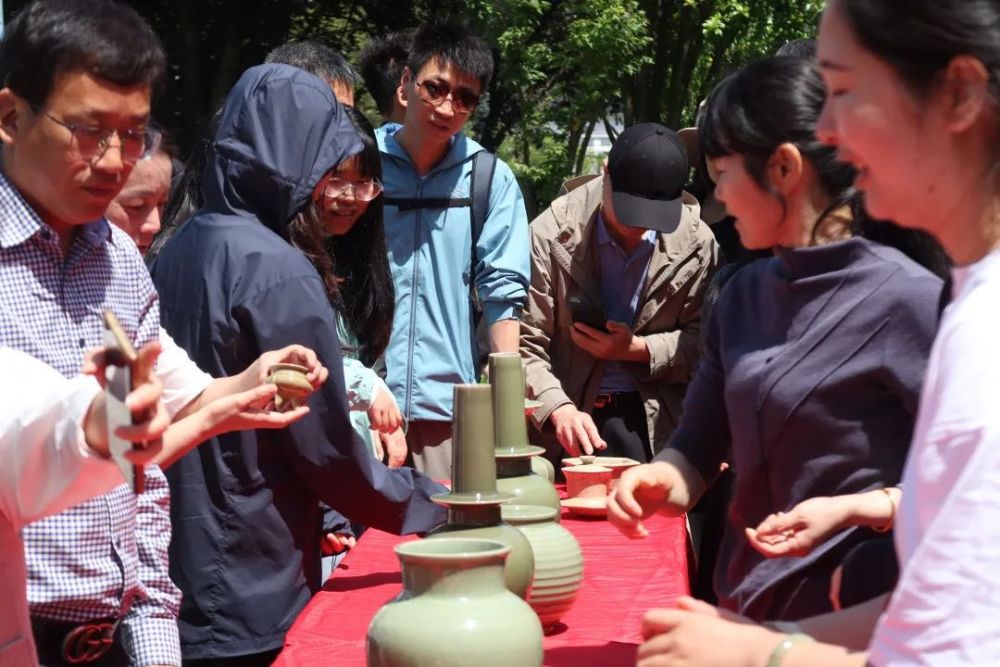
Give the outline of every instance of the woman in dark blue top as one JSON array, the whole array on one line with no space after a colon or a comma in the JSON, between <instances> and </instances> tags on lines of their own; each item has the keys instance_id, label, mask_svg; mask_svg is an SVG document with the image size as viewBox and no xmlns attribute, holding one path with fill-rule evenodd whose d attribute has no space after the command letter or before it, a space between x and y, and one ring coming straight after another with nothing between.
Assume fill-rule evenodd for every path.
<instances>
[{"instance_id":1,"label":"woman in dark blue top","mask_svg":"<svg viewBox=\"0 0 1000 667\"><path fill-rule=\"evenodd\" d=\"M774 248L774 257L746 265L726 285L707 323L704 357L688 391L681 422L667 449L623 478L610 504L612 519L628 536L642 536L641 518L657 511L679 514L691 508L727 460L735 473L734 491L714 579L720 605L756 620L793 620L831 610L829 594L831 574L850 550L876 534L861 527L843 532L803 559L767 559L750 546L744 532L773 512L787 510L808 497L861 492L899 483L912 432L921 380L935 329L943 281L898 250L870 239L889 239L943 272L946 266L927 238L864 219L859 206L849 205L854 172L815 138L815 128L825 97L823 82L811 61L787 57L757 62L725 80L711 96L702 130L703 149L718 174L716 196L726 204L747 249Z\"/></svg>"}]
</instances>

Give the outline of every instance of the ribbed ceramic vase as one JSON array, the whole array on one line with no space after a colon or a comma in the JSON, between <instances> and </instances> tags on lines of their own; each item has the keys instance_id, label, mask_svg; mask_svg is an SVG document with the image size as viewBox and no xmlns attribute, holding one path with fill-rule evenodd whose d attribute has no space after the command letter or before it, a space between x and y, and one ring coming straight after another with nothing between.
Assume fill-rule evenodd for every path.
<instances>
[{"instance_id":1,"label":"ribbed ceramic vase","mask_svg":"<svg viewBox=\"0 0 1000 667\"><path fill-rule=\"evenodd\" d=\"M472 384L454 386L452 488L450 493L433 496L432 500L448 508L446 524L427 538L457 537L493 540L511 547L511 555L506 559L505 578L509 590L523 598L527 597L532 582L534 562L530 544L520 531L502 521L500 505L513 499L511 494L498 492L493 442L493 418L492 393L490 385Z\"/></svg>"},{"instance_id":2,"label":"ribbed ceramic vase","mask_svg":"<svg viewBox=\"0 0 1000 667\"><path fill-rule=\"evenodd\" d=\"M542 630L537 616L525 602L506 588L504 577L504 564L511 547L492 541L458 538L406 542L395 549L402 565L403 591L379 610L369 626L367 638L367 667L541 667L543 660Z\"/></svg>"},{"instance_id":3,"label":"ribbed ceramic vase","mask_svg":"<svg viewBox=\"0 0 1000 667\"><path fill-rule=\"evenodd\" d=\"M515 353L494 353L489 356L489 376L493 391L494 425L497 468L497 486L500 491L514 495L517 503L552 507L559 513L560 499L552 483L546 478L533 471L532 460L544 453L544 449L529 445L525 412L525 373L520 355Z\"/></svg>"},{"instance_id":4,"label":"ribbed ceramic vase","mask_svg":"<svg viewBox=\"0 0 1000 667\"><path fill-rule=\"evenodd\" d=\"M546 632L552 631L574 602L583 581L583 556L579 544L574 536L555 521L557 512L546 506L506 505L502 509L504 519L523 533L531 545L535 560L535 577L528 601L537 614Z\"/></svg>"}]
</instances>

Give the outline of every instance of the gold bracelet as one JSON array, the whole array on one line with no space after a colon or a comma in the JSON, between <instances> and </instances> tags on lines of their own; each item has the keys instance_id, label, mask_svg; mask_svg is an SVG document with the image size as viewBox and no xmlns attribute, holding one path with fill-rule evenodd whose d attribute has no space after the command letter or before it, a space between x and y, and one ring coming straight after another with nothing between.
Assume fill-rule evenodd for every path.
<instances>
[{"instance_id":1,"label":"gold bracelet","mask_svg":"<svg viewBox=\"0 0 1000 667\"><path fill-rule=\"evenodd\" d=\"M815 641L811 637L802 633L797 633L786 636L774 649L770 655L765 667L780 667L787 653L795 646L801 643L807 643Z\"/></svg>"},{"instance_id":2,"label":"gold bracelet","mask_svg":"<svg viewBox=\"0 0 1000 667\"><path fill-rule=\"evenodd\" d=\"M893 499L889 487L885 487L880 489L885 495L890 505L890 516L886 525L879 527L872 527L873 530L878 533L887 533L893 528L895 520L896 510L896 504Z\"/></svg>"}]
</instances>

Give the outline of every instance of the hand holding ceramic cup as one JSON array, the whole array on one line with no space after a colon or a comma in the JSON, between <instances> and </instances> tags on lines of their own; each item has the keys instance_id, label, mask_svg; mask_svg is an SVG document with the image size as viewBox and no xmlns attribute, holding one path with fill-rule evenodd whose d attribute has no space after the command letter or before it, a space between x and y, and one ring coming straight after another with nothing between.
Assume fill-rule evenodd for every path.
<instances>
[{"instance_id":1,"label":"hand holding ceramic cup","mask_svg":"<svg viewBox=\"0 0 1000 667\"><path fill-rule=\"evenodd\" d=\"M278 390L275 399L275 408L280 412L289 411L304 405L309 395L315 390L308 378L308 368L295 364L283 363L269 366L266 382L277 385Z\"/></svg>"}]
</instances>

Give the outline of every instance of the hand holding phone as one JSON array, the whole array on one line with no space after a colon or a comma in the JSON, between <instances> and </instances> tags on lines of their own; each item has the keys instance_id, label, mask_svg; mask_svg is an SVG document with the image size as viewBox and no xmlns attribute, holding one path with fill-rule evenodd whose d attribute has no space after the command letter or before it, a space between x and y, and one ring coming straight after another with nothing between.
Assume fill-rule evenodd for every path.
<instances>
[{"instance_id":1,"label":"hand holding phone","mask_svg":"<svg viewBox=\"0 0 1000 667\"><path fill-rule=\"evenodd\" d=\"M574 295L568 298L568 302L573 321L582 323L606 333L607 331L607 318L601 305L588 300L586 298Z\"/></svg>"},{"instance_id":2,"label":"hand holding phone","mask_svg":"<svg viewBox=\"0 0 1000 667\"><path fill-rule=\"evenodd\" d=\"M104 336L105 356L107 364L105 371L105 410L110 454L137 495L144 490L144 467L133 465L124 454L134 448L133 444L115 435L119 426L139 423L147 419L149 415L134 415L125 403L127 395L140 384L146 381L153 371L151 362L147 363L141 360L130 340L113 312L105 311L103 315L105 328Z\"/></svg>"}]
</instances>

